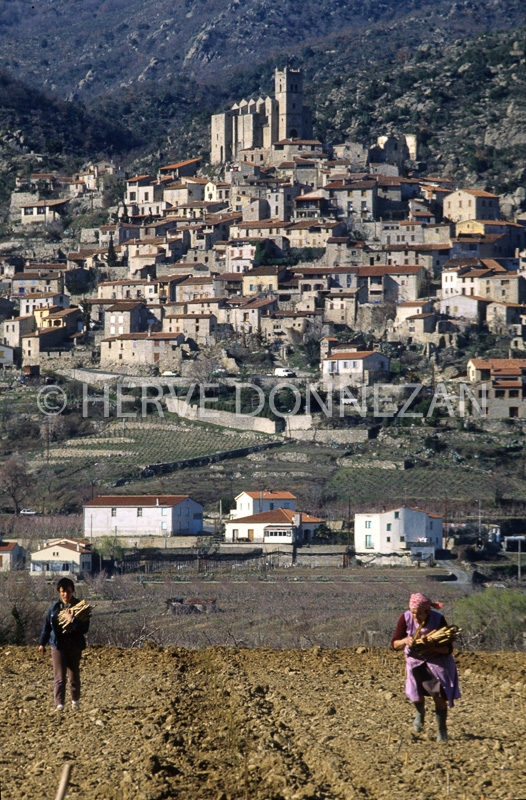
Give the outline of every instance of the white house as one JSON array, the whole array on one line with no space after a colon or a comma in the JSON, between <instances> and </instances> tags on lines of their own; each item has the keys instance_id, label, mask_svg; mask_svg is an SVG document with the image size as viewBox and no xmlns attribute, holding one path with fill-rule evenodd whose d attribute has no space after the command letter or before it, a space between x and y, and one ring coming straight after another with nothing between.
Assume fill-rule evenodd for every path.
<instances>
[{"instance_id":1,"label":"white house","mask_svg":"<svg viewBox=\"0 0 526 800\"><path fill-rule=\"evenodd\" d=\"M406 556L409 561L413 559L433 559L436 548L442 547L443 525L442 519L438 514L429 513L417 508L403 506L377 513L361 513L355 515L355 550L359 559L370 555L375 561L378 556Z\"/></svg>"},{"instance_id":2,"label":"white house","mask_svg":"<svg viewBox=\"0 0 526 800\"><path fill-rule=\"evenodd\" d=\"M92 555L90 542L79 539L57 539L50 541L43 547L32 553L30 558L31 562L30 569L32 573L52 572L56 574L73 574L88 573L92 571Z\"/></svg>"},{"instance_id":3,"label":"white house","mask_svg":"<svg viewBox=\"0 0 526 800\"><path fill-rule=\"evenodd\" d=\"M195 535L202 531L203 517L203 506L186 495L144 495L140 496L110 495L96 497L84 505L84 535L89 538L105 536L158 536Z\"/></svg>"},{"instance_id":4,"label":"white house","mask_svg":"<svg viewBox=\"0 0 526 800\"><path fill-rule=\"evenodd\" d=\"M267 511L227 521L225 525L225 542L244 542L283 544L299 544L312 541L315 531L325 521L302 512L296 512L292 509L278 508L272 511Z\"/></svg>"},{"instance_id":5,"label":"white house","mask_svg":"<svg viewBox=\"0 0 526 800\"><path fill-rule=\"evenodd\" d=\"M230 518L235 519L281 508L288 509L295 511L296 505L296 497L288 491L271 491L261 491L243 492L235 497L237 507L230 512Z\"/></svg>"},{"instance_id":6,"label":"white house","mask_svg":"<svg viewBox=\"0 0 526 800\"><path fill-rule=\"evenodd\" d=\"M0 541L0 571L7 571L21 569L25 568L26 558L26 550L16 542L8 541Z\"/></svg>"},{"instance_id":7,"label":"white house","mask_svg":"<svg viewBox=\"0 0 526 800\"><path fill-rule=\"evenodd\" d=\"M376 351L336 351L322 360L322 380L327 381L336 379L347 384L356 385L369 385L379 378L384 378L389 375L390 363L389 358Z\"/></svg>"}]
</instances>

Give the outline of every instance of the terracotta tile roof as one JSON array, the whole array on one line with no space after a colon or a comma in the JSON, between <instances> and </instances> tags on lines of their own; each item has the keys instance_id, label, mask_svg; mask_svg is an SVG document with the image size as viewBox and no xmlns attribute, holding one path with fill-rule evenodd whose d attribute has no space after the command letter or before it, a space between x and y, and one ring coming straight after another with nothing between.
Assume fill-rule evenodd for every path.
<instances>
[{"instance_id":1,"label":"terracotta tile roof","mask_svg":"<svg viewBox=\"0 0 526 800\"><path fill-rule=\"evenodd\" d=\"M236 498L244 494L254 499L271 499L269 500L278 499L296 499L296 496L291 493L287 491L273 491L266 490L262 491L245 491L240 494Z\"/></svg>"},{"instance_id":2,"label":"terracotta tile roof","mask_svg":"<svg viewBox=\"0 0 526 800\"><path fill-rule=\"evenodd\" d=\"M118 311L130 311L135 309L140 306L144 306L146 304L141 299L136 301L126 301L116 302L112 305L107 308L107 312Z\"/></svg>"},{"instance_id":3,"label":"terracotta tile roof","mask_svg":"<svg viewBox=\"0 0 526 800\"><path fill-rule=\"evenodd\" d=\"M295 512L290 509L279 508L272 511L262 512L233 520L229 520L228 524L247 523L251 522L256 523L261 523L281 525L294 525L294 517L296 513L301 513L301 523L309 523L313 522L321 524L325 520L311 516L303 512Z\"/></svg>"},{"instance_id":4,"label":"terracotta tile roof","mask_svg":"<svg viewBox=\"0 0 526 800\"><path fill-rule=\"evenodd\" d=\"M193 163L199 162L203 159L199 158L188 159L177 163L168 165L160 168L160 172L167 170L171 170L179 168Z\"/></svg>"},{"instance_id":5,"label":"terracotta tile roof","mask_svg":"<svg viewBox=\"0 0 526 800\"><path fill-rule=\"evenodd\" d=\"M356 351L338 352L338 354L331 355L324 358L324 360L362 360L374 354L378 354L378 352L373 350L371 351Z\"/></svg>"},{"instance_id":6,"label":"terracotta tile roof","mask_svg":"<svg viewBox=\"0 0 526 800\"><path fill-rule=\"evenodd\" d=\"M102 495L92 499L84 504L85 507L143 507L168 506L174 506L178 504L189 497L189 495L132 495L128 496L124 495Z\"/></svg>"},{"instance_id":7,"label":"terracotta tile roof","mask_svg":"<svg viewBox=\"0 0 526 800\"><path fill-rule=\"evenodd\" d=\"M490 193L486 191L481 190L469 189L461 190L473 196L483 198L493 198L497 199L499 196L495 194Z\"/></svg>"},{"instance_id":8,"label":"terracotta tile roof","mask_svg":"<svg viewBox=\"0 0 526 800\"><path fill-rule=\"evenodd\" d=\"M0 553L1 551L6 552L12 552L17 545L17 542L6 542L0 541Z\"/></svg>"},{"instance_id":9,"label":"terracotta tile roof","mask_svg":"<svg viewBox=\"0 0 526 800\"><path fill-rule=\"evenodd\" d=\"M421 265L379 265L375 266L358 267L358 273L360 277L377 277L391 274L395 275L406 274L416 274L425 268Z\"/></svg>"}]
</instances>

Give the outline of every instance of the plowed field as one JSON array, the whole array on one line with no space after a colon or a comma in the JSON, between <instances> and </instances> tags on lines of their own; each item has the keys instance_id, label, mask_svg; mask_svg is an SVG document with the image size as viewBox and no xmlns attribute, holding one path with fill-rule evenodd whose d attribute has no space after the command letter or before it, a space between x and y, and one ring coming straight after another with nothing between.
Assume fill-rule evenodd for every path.
<instances>
[{"instance_id":1,"label":"plowed field","mask_svg":"<svg viewBox=\"0 0 526 800\"><path fill-rule=\"evenodd\" d=\"M322 798L426 800L500 798L519 800L526 798L526 653L462 653L457 656L463 696L449 715L449 742L437 744L434 716L430 709L423 734L412 734L412 705L404 698L404 657L381 648L288 650L212 648L194 651L153 646L130 650L93 646L86 651L82 664L83 692L81 712L53 713L51 658L30 647L0 649L0 775L2 800L54 798L64 762L73 763L67 799L100 800L302 800Z\"/></svg>"}]
</instances>

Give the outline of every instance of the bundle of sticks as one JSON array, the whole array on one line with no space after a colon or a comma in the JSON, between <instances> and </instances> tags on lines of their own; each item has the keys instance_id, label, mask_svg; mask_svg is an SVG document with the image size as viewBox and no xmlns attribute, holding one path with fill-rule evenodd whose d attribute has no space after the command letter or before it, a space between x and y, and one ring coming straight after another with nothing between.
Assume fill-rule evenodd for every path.
<instances>
[{"instance_id":1,"label":"bundle of sticks","mask_svg":"<svg viewBox=\"0 0 526 800\"><path fill-rule=\"evenodd\" d=\"M71 612L76 620L83 621L87 620L91 615L93 607L84 600L80 600L78 603L67 610ZM58 621L63 630L66 631L71 623L67 618L65 614L66 608L58 613Z\"/></svg>"},{"instance_id":2,"label":"bundle of sticks","mask_svg":"<svg viewBox=\"0 0 526 800\"><path fill-rule=\"evenodd\" d=\"M451 643L457 638L462 629L454 625L450 626L444 627L432 631L425 635L425 642L422 638L418 638L418 630L417 633L417 637L414 642L417 646L432 643L437 646L439 646Z\"/></svg>"}]
</instances>

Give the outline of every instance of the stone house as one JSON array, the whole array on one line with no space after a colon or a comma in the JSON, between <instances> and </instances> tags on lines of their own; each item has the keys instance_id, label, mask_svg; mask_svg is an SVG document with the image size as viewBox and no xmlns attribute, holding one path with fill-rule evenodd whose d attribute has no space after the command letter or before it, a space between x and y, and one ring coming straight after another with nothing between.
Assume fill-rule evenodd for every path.
<instances>
[{"instance_id":1,"label":"stone house","mask_svg":"<svg viewBox=\"0 0 526 800\"><path fill-rule=\"evenodd\" d=\"M161 216L166 208L166 204L163 197L163 186L162 182L158 182L149 175L141 175L126 180L126 189L125 202L128 212L131 217L136 217Z\"/></svg>"},{"instance_id":2,"label":"stone house","mask_svg":"<svg viewBox=\"0 0 526 800\"><path fill-rule=\"evenodd\" d=\"M230 202L231 184L229 183L218 181L220 182L209 181L205 187L205 195L204 199L207 201L220 202Z\"/></svg>"},{"instance_id":3,"label":"stone house","mask_svg":"<svg viewBox=\"0 0 526 800\"><path fill-rule=\"evenodd\" d=\"M337 237L346 233L346 228L344 224L336 221L318 220L305 220L289 224L285 234L289 240L290 247L299 248L326 248L327 242L329 238Z\"/></svg>"},{"instance_id":4,"label":"stone house","mask_svg":"<svg viewBox=\"0 0 526 800\"><path fill-rule=\"evenodd\" d=\"M100 282L97 289L97 297L100 299L125 300L138 299L145 299L148 295L148 300L158 301L158 292L156 284L150 280L144 279L130 279ZM147 290L152 288L152 293Z\"/></svg>"},{"instance_id":5,"label":"stone house","mask_svg":"<svg viewBox=\"0 0 526 800\"><path fill-rule=\"evenodd\" d=\"M161 372L166 369L177 369L182 359L181 345L186 337L181 333L151 332L133 332L128 334L122 334L103 339L101 343L101 356L100 363L101 369L108 369L122 367L133 367L156 366Z\"/></svg>"},{"instance_id":6,"label":"stone house","mask_svg":"<svg viewBox=\"0 0 526 800\"><path fill-rule=\"evenodd\" d=\"M517 326L522 329L524 316L526 313L526 305L494 301L488 302L486 313L486 320L489 331L499 335L517 335ZM522 330L518 333L522 339Z\"/></svg>"},{"instance_id":7,"label":"stone house","mask_svg":"<svg viewBox=\"0 0 526 800\"><path fill-rule=\"evenodd\" d=\"M457 222L455 232L457 237L464 235L473 235L481 237L492 234L505 236L507 243L506 249L508 255L513 255L517 249L522 250L526 245L526 227L521 224L509 222L505 220L487 220L469 219L471 220Z\"/></svg>"},{"instance_id":8,"label":"stone house","mask_svg":"<svg viewBox=\"0 0 526 800\"><path fill-rule=\"evenodd\" d=\"M13 296L17 296L31 294L37 292L46 293L50 292L61 293L64 291L64 264L59 272L55 270L51 271L40 270L36 271L29 270L15 273L11 280L11 292Z\"/></svg>"},{"instance_id":9,"label":"stone house","mask_svg":"<svg viewBox=\"0 0 526 800\"><path fill-rule=\"evenodd\" d=\"M419 315L431 313L434 308L433 300L423 299L421 300L403 302L397 305L396 309L395 326L402 323L415 314Z\"/></svg>"},{"instance_id":10,"label":"stone house","mask_svg":"<svg viewBox=\"0 0 526 800\"><path fill-rule=\"evenodd\" d=\"M218 287L215 282L215 278L211 276L190 276L177 283L175 298L176 302L185 302L197 299L212 298L216 296Z\"/></svg>"},{"instance_id":11,"label":"stone house","mask_svg":"<svg viewBox=\"0 0 526 800\"><path fill-rule=\"evenodd\" d=\"M181 205L186 205L193 202L202 202L205 198L205 183L190 181L163 182L163 199L167 208L177 208Z\"/></svg>"},{"instance_id":12,"label":"stone house","mask_svg":"<svg viewBox=\"0 0 526 800\"><path fill-rule=\"evenodd\" d=\"M455 223L460 221L473 220L498 220L500 216L499 196L482 190L457 190L445 196L443 200L443 209L444 217Z\"/></svg>"},{"instance_id":13,"label":"stone house","mask_svg":"<svg viewBox=\"0 0 526 800\"><path fill-rule=\"evenodd\" d=\"M379 380L384 380L389 377L390 367L389 358L376 351L335 351L321 360L322 380L329 383L337 381L340 385L369 385Z\"/></svg>"},{"instance_id":14,"label":"stone house","mask_svg":"<svg viewBox=\"0 0 526 800\"><path fill-rule=\"evenodd\" d=\"M501 258L513 258L513 252L510 247L508 238L506 234L486 234L482 235L472 234L461 234L463 235L451 238L451 258L467 256L484 259Z\"/></svg>"},{"instance_id":15,"label":"stone house","mask_svg":"<svg viewBox=\"0 0 526 800\"><path fill-rule=\"evenodd\" d=\"M3 345L12 349L14 362L20 365L22 354L22 337L27 334L32 333L36 330L36 321L34 315L31 314L7 320L1 324L2 336L2 341Z\"/></svg>"},{"instance_id":16,"label":"stone house","mask_svg":"<svg viewBox=\"0 0 526 800\"><path fill-rule=\"evenodd\" d=\"M201 346L213 344L214 340L214 336L217 326L217 317L212 314L167 314L163 320L163 331L170 333L182 333L187 340L191 340Z\"/></svg>"},{"instance_id":17,"label":"stone house","mask_svg":"<svg viewBox=\"0 0 526 800\"><path fill-rule=\"evenodd\" d=\"M21 216L20 222L25 225L30 224L50 224L57 221L68 212L69 199L58 199L56 200L36 200L28 204L24 204L20 206Z\"/></svg>"},{"instance_id":18,"label":"stone house","mask_svg":"<svg viewBox=\"0 0 526 800\"><path fill-rule=\"evenodd\" d=\"M372 556L406 556L408 561L429 559L433 561L435 550L442 547L443 539L443 521L441 516L416 508L402 506L377 513L363 513L355 514L355 550L358 558L363 559Z\"/></svg>"},{"instance_id":19,"label":"stone house","mask_svg":"<svg viewBox=\"0 0 526 800\"><path fill-rule=\"evenodd\" d=\"M290 509L280 507L272 511L266 511L229 520L225 522L225 541L234 543L244 541L258 543L299 545L312 541L318 527L324 523L323 519L314 517L303 512L296 512Z\"/></svg>"},{"instance_id":20,"label":"stone house","mask_svg":"<svg viewBox=\"0 0 526 800\"><path fill-rule=\"evenodd\" d=\"M338 212L338 208L330 199L327 191L321 188L297 196L294 200L294 206L293 217L295 221L313 219L314 220L337 216Z\"/></svg>"},{"instance_id":21,"label":"stone house","mask_svg":"<svg viewBox=\"0 0 526 800\"><path fill-rule=\"evenodd\" d=\"M231 296L242 295L243 276L243 272L225 272L215 277L218 287L218 292L220 296L231 297Z\"/></svg>"},{"instance_id":22,"label":"stone house","mask_svg":"<svg viewBox=\"0 0 526 800\"><path fill-rule=\"evenodd\" d=\"M448 269L444 269L442 275L442 298L462 294L483 297L493 301L521 304L526 298L526 277L519 273L484 268L480 269L475 269L468 267L453 267Z\"/></svg>"},{"instance_id":23,"label":"stone house","mask_svg":"<svg viewBox=\"0 0 526 800\"><path fill-rule=\"evenodd\" d=\"M479 325L486 321L487 308L490 303L490 299L472 295L449 295L441 300L439 303L440 314L464 321L469 321Z\"/></svg>"},{"instance_id":24,"label":"stone house","mask_svg":"<svg viewBox=\"0 0 526 800\"><path fill-rule=\"evenodd\" d=\"M325 263L329 268L347 265L361 265L363 258L362 252L365 247L364 242L357 242L348 236L334 237L327 238L325 254Z\"/></svg>"},{"instance_id":25,"label":"stone house","mask_svg":"<svg viewBox=\"0 0 526 800\"><path fill-rule=\"evenodd\" d=\"M147 307L143 300L126 301L113 304L106 308L104 319L104 331L105 337L138 332L145 331L147 327L148 317Z\"/></svg>"},{"instance_id":26,"label":"stone house","mask_svg":"<svg viewBox=\"0 0 526 800\"><path fill-rule=\"evenodd\" d=\"M225 254L226 252L225 267L224 272L230 273L233 272L239 273L246 272L254 266L254 261L256 249L256 245L249 239L232 239L227 244Z\"/></svg>"},{"instance_id":27,"label":"stone house","mask_svg":"<svg viewBox=\"0 0 526 800\"><path fill-rule=\"evenodd\" d=\"M164 166L159 169L159 178L164 178L169 177L173 180L180 179L189 179L194 178L202 160L202 157L196 157Z\"/></svg>"},{"instance_id":28,"label":"stone house","mask_svg":"<svg viewBox=\"0 0 526 800\"><path fill-rule=\"evenodd\" d=\"M53 351L66 350L71 349L74 343L73 335L69 333L65 325L63 325L36 329L33 333L23 335L21 341L21 354L23 366L40 366L42 353L48 353Z\"/></svg>"},{"instance_id":29,"label":"stone house","mask_svg":"<svg viewBox=\"0 0 526 800\"><path fill-rule=\"evenodd\" d=\"M244 273L242 277L242 294L245 296L267 292L276 293L278 289L279 283L283 280L287 273L287 268L278 266L261 266Z\"/></svg>"},{"instance_id":30,"label":"stone house","mask_svg":"<svg viewBox=\"0 0 526 800\"><path fill-rule=\"evenodd\" d=\"M367 286L360 286L353 289L334 289L325 296L325 302L323 308L323 322L342 325L343 324L352 327L356 324L358 308L360 304L366 302L367 298Z\"/></svg>"},{"instance_id":31,"label":"stone house","mask_svg":"<svg viewBox=\"0 0 526 800\"><path fill-rule=\"evenodd\" d=\"M373 180L347 182L343 180L335 180L326 184L324 188L343 216L355 222L373 220L377 218L377 182Z\"/></svg>"},{"instance_id":32,"label":"stone house","mask_svg":"<svg viewBox=\"0 0 526 800\"><path fill-rule=\"evenodd\" d=\"M526 359L491 359L475 358L468 361L467 369L468 379L472 384L486 417L492 419L515 418L526 419ZM481 412L474 408L473 415Z\"/></svg>"},{"instance_id":33,"label":"stone house","mask_svg":"<svg viewBox=\"0 0 526 800\"><path fill-rule=\"evenodd\" d=\"M183 535L195 535L201 533L203 526L203 506L188 495L136 495L132 496L120 495L103 495L94 498L83 506L84 528L84 535L91 539L109 535L136 538L153 536L168 537Z\"/></svg>"},{"instance_id":34,"label":"stone house","mask_svg":"<svg viewBox=\"0 0 526 800\"><path fill-rule=\"evenodd\" d=\"M277 310L278 304L276 298L272 297L270 298L256 298L247 302L246 298L238 305L232 306L228 314L227 319L237 333L254 334L261 332L261 320L265 317L271 316Z\"/></svg>"},{"instance_id":35,"label":"stone house","mask_svg":"<svg viewBox=\"0 0 526 800\"><path fill-rule=\"evenodd\" d=\"M359 286L367 285L367 303L401 302L417 300L420 296L427 273L421 265L380 266L371 266L359 267L357 271Z\"/></svg>"},{"instance_id":36,"label":"stone house","mask_svg":"<svg viewBox=\"0 0 526 800\"><path fill-rule=\"evenodd\" d=\"M306 311L281 310L268 316L262 316L260 320L260 333L269 342L275 342L297 344L302 343L307 338L317 338L321 329L321 319L320 312L314 310Z\"/></svg>"}]
</instances>

